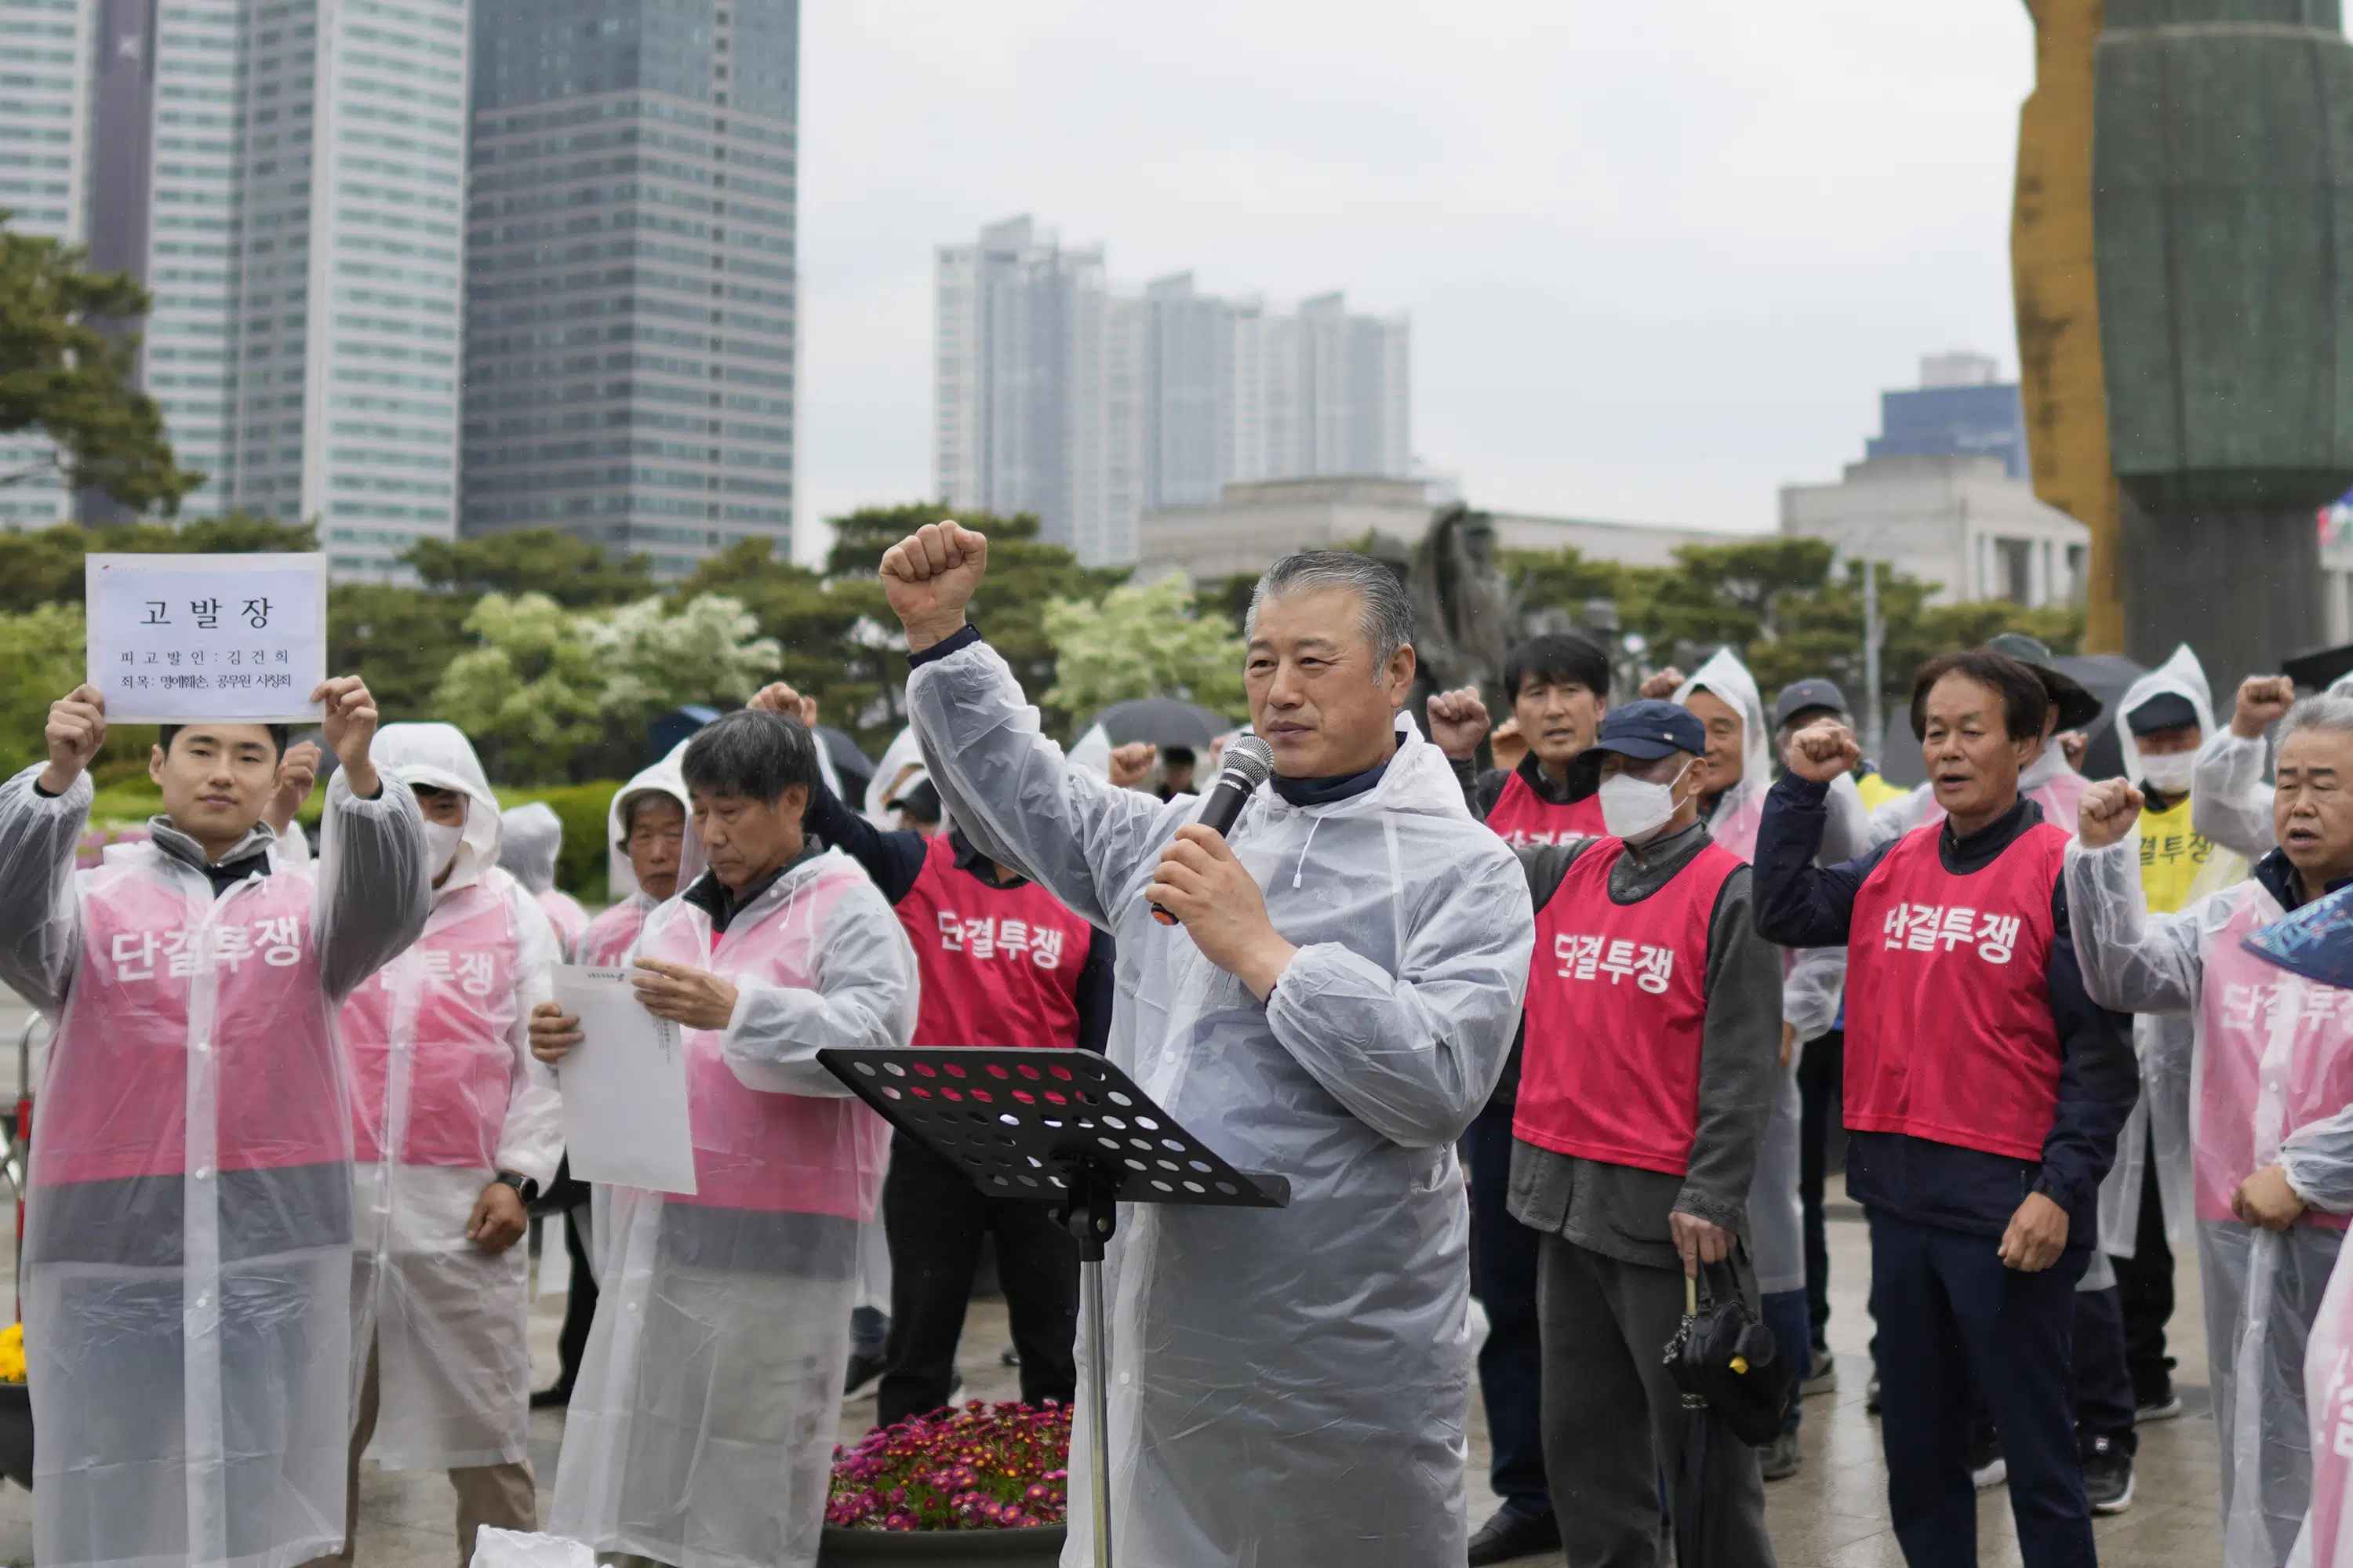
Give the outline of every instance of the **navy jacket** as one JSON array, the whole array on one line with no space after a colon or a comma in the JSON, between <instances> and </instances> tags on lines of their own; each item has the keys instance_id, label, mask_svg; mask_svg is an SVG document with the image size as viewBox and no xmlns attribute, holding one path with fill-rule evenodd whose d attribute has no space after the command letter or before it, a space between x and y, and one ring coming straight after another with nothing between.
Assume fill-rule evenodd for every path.
<instances>
[{"instance_id":1,"label":"navy jacket","mask_svg":"<svg viewBox=\"0 0 2353 1568\"><path fill-rule=\"evenodd\" d=\"M1848 1188L1859 1203L1913 1223L1998 1237L2029 1192L2042 1192L2069 1213L2069 1246L2087 1246L2096 1242L2096 1190L2113 1163L2117 1139L2138 1094L2138 1072L2127 1018L2101 1008L2087 996L2073 948L2063 880L2052 891L2054 929L2046 975L2049 1001L2063 1053L2054 1119L2038 1163L1896 1133L1854 1133L1850 1145ZM1826 816L1827 786L1786 773L1767 794L1754 863L1760 933L1789 948L1846 945L1855 895L1895 840L1859 857L1827 868L1813 865ZM1984 868L2042 815L2037 803L2022 798L2003 818L1968 837L1956 836L1948 821L1938 830L1941 863L1951 874L1967 874Z\"/></svg>"}]
</instances>

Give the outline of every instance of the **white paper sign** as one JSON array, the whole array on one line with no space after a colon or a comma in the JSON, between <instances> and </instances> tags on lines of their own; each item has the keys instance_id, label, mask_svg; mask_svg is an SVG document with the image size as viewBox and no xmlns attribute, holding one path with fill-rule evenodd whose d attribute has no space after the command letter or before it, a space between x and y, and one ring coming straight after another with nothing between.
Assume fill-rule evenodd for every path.
<instances>
[{"instance_id":1,"label":"white paper sign","mask_svg":"<svg viewBox=\"0 0 2353 1568\"><path fill-rule=\"evenodd\" d=\"M558 1067L568 1155L573 1174L585 1181L691 1195L697 1191L688 1100L685 1054L679 1024L655 1017L638 1001L625 969L561 964L554 969L554 999L564 1011L578 1017L584 1037Z\"/></svg>"},{"instance_id":2,"label":"white paper sign","mask_svg":"<svg viewBox=\"0 0 2353 1568\"><path fill-rule=\"evenodd\" d=\"M314 554L94 554L86 557L88 681L105 696L109 722L176 724L209 720L298 724L322 716L322 705L311 704L310 695L326 677L327 604L325 556Z\"/></svg>"}]
</instances>

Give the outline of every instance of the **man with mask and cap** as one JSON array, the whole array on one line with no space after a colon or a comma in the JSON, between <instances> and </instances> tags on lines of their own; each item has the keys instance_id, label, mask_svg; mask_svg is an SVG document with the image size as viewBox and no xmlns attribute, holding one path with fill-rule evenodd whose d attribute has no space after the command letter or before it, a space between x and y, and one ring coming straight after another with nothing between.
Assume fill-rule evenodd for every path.
<instances>
[{"instance_id":1,"label":"man with mask and cap","mask_svg":"<svg viewBox=\"0 0 2353 1568\"><path fill-rule=\"evenodd\" d=\"M1755 1298L1743 1237L1760 1134L1778 1088L1782 958L1753 927L1749 869L1700 822L1707 735L1698 716L1680 705L1644 699L1609 712L1599 725L1600 805L1610 837L1520 851L1536 912L1537 953L1527 995L1524 1071L1514 1128L1511 1213L1539 1234L1546 1463L1570 1563L1651 1562L1658 1553L1660 1477L1673 1497L1682 1458L1680 1395L1660 1355L1685 1310L1684 1277L1732 1258L1745 1295ZM1740 1450L1715 1495L1725 1568L1772 1564L1757 1450Z\"/></svg>"},{"instance_id":2,"label":"man with mask and cap","mask_svg":"<svg viewBox=\"0 0 2353 1568\"><path fill-rule=\"evenodd\" d=\"M2186 1097L2160 1092L2168 1082L2186 1081L2195 1023L2187 1012L2145 1012L2133 1021L2145 1091L2120 1139L2116 1164L2103 1189L2103 1232L2116 1277L2128 1367L2139 1422L2172 1420L2183 1408L2171 1383L2165 1331L2175 1304L2173 1249L2191 1241L2190 1138ZM2138 821L2141 887L2148 913L2168 916L2247 876L2247 862L2197 831L2192 794L2199 752L2213 727L2209 683L2194 653L2185 642L2162 666L2136 681L2119 702L2116 730L2126 779L2140 788L2144 802Z\"/></svg>"},{"instance_id":3,"label":"man with mask and cap","mask_svg":"<svg viewBox=\"0 0 2353 1568\"><path fill-rule=\"evenodd\" d=\"M503 824L496 799L464 734L444 723L387 725L375 737L372 759L414 791L425 817L434 889L431 913L417 942L353 992L339 1020L352 1070L355 1225L353 1356L357 1389L349 1457L344 1550L321 1563L354 1560L360 1457L371 1448L386 1468L447 1470L456 1491L459 1556L470 1562L479 1528L536 1529L535 1488L528 1454L530 1363L525 1206L554 1175L562 1147L560 1103L552 1072L529 1054L529 1016L550 994L558 938L531 892L497 865Z\"/></svg>"},{"instance_id":4,"label":"man with mask and cap","mask_svg":"<svg viewBox=\"0 0 2353 1568\"><path fill-rule=\"evenodd\" d=\"M1102 1053L1107 1041L1115 987L1113 943L1033 883L980 853L962 832L879 831L822 787L811 798L806 820L810 832L859 863L897 912L916 954L921 990L913 1046L1070 1046ZM983 1238L994 1237L1025 1403L1070 1404L1074 1397L1078 1256L1075 1241L1040 1203L984 1197L963 1172L908 1137L894 1134L881 1204L892 1260L891 1331L877 1402L877 1424L886 1426L940 1409L951 1397L955 1356ZM779 682L754 695L750 705L816 722L818 705ZM910 791L902 789L896 804L906 815Z\"/></svg>"}]
</instances>

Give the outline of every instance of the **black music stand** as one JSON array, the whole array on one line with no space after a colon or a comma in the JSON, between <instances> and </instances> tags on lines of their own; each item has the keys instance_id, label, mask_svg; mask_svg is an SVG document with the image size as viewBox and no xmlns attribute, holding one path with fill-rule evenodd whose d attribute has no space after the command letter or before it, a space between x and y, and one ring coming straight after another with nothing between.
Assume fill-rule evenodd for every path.
<instances>
[{"instance_id":1,"label":"black music stand","mask_svg":"<svg viewBox=\"0 0 2353 1568\"><path fill-rule=\"evenodd\" d=\"M1287 1207L1291 1192L1286 1178L1239 1171L1179 1125L1116 1066L1094 1053L1069 1048L945 1047L819 1050L818 1060L889 1122L963 1171L986 1196L1054 1203L1081 1248L1082 1307L1092 1349L1086 1370L1096 1568L1112 1568L1106 1367L1109 1359L1101 1268L1120 1202L1259 1208Z\"/></svg>"}]
</instances>

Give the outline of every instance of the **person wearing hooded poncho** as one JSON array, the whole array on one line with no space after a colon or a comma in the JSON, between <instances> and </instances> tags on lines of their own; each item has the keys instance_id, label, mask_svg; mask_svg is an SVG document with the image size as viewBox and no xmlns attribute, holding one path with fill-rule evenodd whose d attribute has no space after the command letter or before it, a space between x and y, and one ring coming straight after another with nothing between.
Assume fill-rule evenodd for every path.
<instances>
[{"instance_id":1,"label":"person wearing hooded poncho","mask_svg":"<svg viewBox=\"0 0 2353 1568\"><path fill-rule=\"evenodd\" d=\"M36 1560L56 1565L197 1563L284 1568L342 1545L349 1404L353 1214L352 1122L335 1015L345 995L415 940L428 913L427 847L415 796L369 761L377 713L362 682L349 676L323 685L325 738L343 764L329 787L316 867L279 863L262 811L277 783L283 728L205 722L164 728L149 767L166 802L147 842L110 846L100 867L76 872L76 849L93 799L87 767L106 737L103 698L86 685L51 707L47 760L0 784L0 978L55 1022L27 1184L22 1295L30 1400L39 1436L33 1506Z\"/></svg>"},{"instance_id":2,"label":"person wearing hooded poncho","mask_svg":"<svg viewBox=\"0 0 2353 1568\"><path fill-rule=\"evenodd\" d=\"M1464 1435L1469 1393L1467 1203L1454 1144L1493 1091L1513 1037L1534 939L1525 877L1506 845L1470 816L1445 758L1398 715L1414 671L1410 607L1388 570L1364 556L1322 551L1286 556L1260 579L1243 671L1256 734L1272 748L1275 771L1223 837L1193 821L1193 801L1161 802L1066 762L1006 663L964 619L985 567L987 540L952 523L928 525L885 554L881 574L913 651L908 705L950 816L987 854L1024 873L1119 942L1119 986L1108 1054L1226 1160L1289 1181L1290 1206L1268 1211L1141 1204L1124 1208L1106 1261L1110 1345L1081 1336L1080 1364L1108 1355L1109 1430L1079 1410L1069 1468L1083 1477L1093 1444L1108 1447L1114 1554L1132 1568L1256 1563L1296 1568L1459 1568L1466 1558ZM1092 1503L1074 1485L1066 1564L1092 1562Z\"/></svg>"},{"instance_id":3,"label":"person wearing hooded poncho","mask_svg":"<svg viewBox=\"0 0 2353 1568\"><path fill-rule=\"evenodd\" d=\"M503 812L503 832L500 846L500 868L512 876L530 893L549 921L560 943L562 961L574 961L591 918L577 900L555 885L564 836L563 821L547 803L533 801Z\"/></svg>"},{"instance_id":4,"label":"person wearing hooded poncho","mask_svg":"<svg viewBox=\"0 0 2353 1568\"><path fill-rule=\"evenodd\" d=\"M345 1542L334 1563L354 1560L360 1457L371 1450L387 1468L447 1470L456 1491L459 1556L470 1561L478 1529L534 1530L536 1490L528 1455L529 1343L525 1204L554 1176L561 1150L560 1103L551 1071L529 1054L528 1018L550 994L558 938L531 892L496 864L504 822L471 744L451 725L427 723L387 725L375 738L374 761L415 792L427 821L433 907L418 941L353 991L338 1019L352 1070L355 1223L353 1355L355 1383Z\"/></svg>"},{"instance_id":5,"label":"person wearing hooded poncho","mask_svg":"<svg viewBox=\"0 0 2353 1568\"><path fill-rule=\"evenodd\" d=\"M2127 1364L2139 1421L2169 1420L2182 1409L2171 1382L2165 1331L2175 1300L2172 1249L2192 1240L2191 1146L2186 1098L2162 1091L2186 1075L2194 1043L2194 1019L2186 1012L2138 1013L2134 1036L2145 1090L2120 1138L2116 1166L2102 1189L2102 1232L2117 1280ZM2118 703L2115 726L2126 778L2144 793L2138 828L2141 888L2149 913L2168 916L2247 876L2246 860L2197 831L2193 791L2200 750L2214 730L2209 684L2194 652L2185 643L2162 665L2134 682Z\"/></svg>"},{"instance_id":6,"label":"person wearing hooded poncho","mask_svg":"<svg viewBox=\"0 0 2353 1568\"><path fill-rule=\"evenodd\" d=\"M2275 847L2273 825L2273 794L2263 779L2268 753L2265 733L2295 702L2295 683L2285 675L2255 675L2243 680L2235 694L2231 724L2212 731L2200 749L2192 772L2193 827L2198 833L2253 862ZM2353 695L2353 673L2337 678L2327 689L2331 695Z\"/></svg>"},{"instance_id":7,"label":"person wearing hooded poncho","mask_svg":"<svg viewBox=\"0 0 2353 1568\"><path fill-rule=\"evenodd\" d=\"M621 961L634 944L650 911L673 895L683 882L692 847L688 827L691 805L675 748L671 755L640 771L615 794L608 813L608 891L614 902L592 921L580 944L580 961L606 967Z\"/></svg>"},{"instance_id":8,"label":"person wearing hooded poncho","mask_svg":"<svg viewBox=\"0 0 2353 1568\"><path fill-rule=\"evenodd\" d=\"M2353 1206L2353 1012L2341 1005L2349 993L2280 970L2245 949L2245 938L2353 877L2353 697L2305 698L2285 715L2276 768L2272 832L2281 846L2258 860L2249 879L2162 914L2150 909L2141 873L2141 793L2121 780L2100 784L2084 807L2082 841L2069 851L2064 875L2086 987L2103 1004L2141 1012L2189 1012L2194 1032L2188 1059L2168 1057L2151 1088L2153 1126L2189 1128L2191 1188L2221 1461L2225 1560L2231 1568L2274 1568L2286 1561L2307 1505L2313 1466L2305 1393L2305 1350Z\"/></svg>"}]
</instances>

